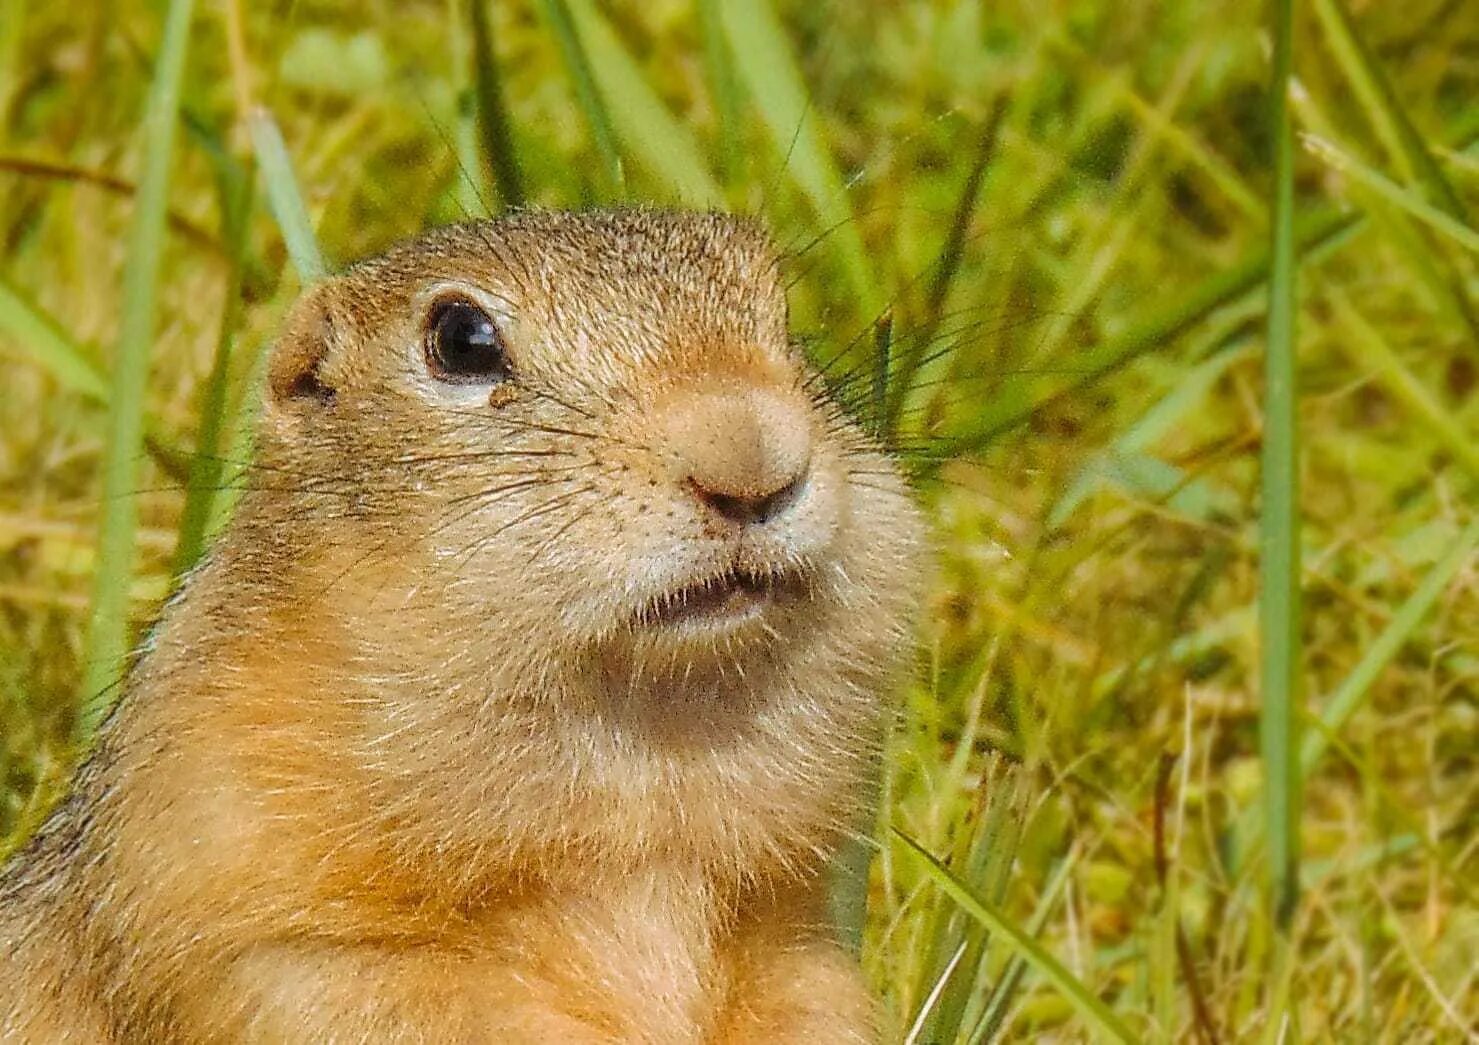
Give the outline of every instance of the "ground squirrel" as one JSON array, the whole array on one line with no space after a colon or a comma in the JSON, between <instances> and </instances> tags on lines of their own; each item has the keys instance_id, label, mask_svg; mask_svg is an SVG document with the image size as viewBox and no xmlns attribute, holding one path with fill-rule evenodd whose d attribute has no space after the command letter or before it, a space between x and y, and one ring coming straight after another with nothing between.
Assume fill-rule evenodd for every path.
<instances>
[{"instance_id":1,"label":"ground squirrel","mask_svg":"<svg viewBox=\"0 0 1479 1045\"><path fill-rule=\"evenodd\" d=\"M26 1042L824 1042L871 1040L875 1013L858 973L824 924L820 873L855 805L917 590L920 519L891 460L833 403L791 342L776 253L755 225L732 217L639 210L575 215L534 213L436 230L307 291L270 355L256 464L233 522L162 614L70 795L0 878L0 1038Z\"/></svg>"}]
</instances>

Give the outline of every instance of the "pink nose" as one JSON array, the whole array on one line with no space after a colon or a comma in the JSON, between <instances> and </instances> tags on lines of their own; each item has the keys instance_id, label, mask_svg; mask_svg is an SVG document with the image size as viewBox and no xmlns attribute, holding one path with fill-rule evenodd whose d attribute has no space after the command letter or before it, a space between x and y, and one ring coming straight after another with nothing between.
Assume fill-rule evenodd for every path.
<instances>
[{"instance_id":1,"label":"pink nose","mask_svg":"<svg viewBox=\"0 0 1479 1045\"><path fill-rule=\"evenodd\" d=\"M669 403L662 422L677 473L674 478L686 485L700 501L718 517L740 525L760 524L780 516L797 502L804 491L812 453L809 412L803 406L772 392L751 387L690 393Z\"/></svg>"}]
</instances>

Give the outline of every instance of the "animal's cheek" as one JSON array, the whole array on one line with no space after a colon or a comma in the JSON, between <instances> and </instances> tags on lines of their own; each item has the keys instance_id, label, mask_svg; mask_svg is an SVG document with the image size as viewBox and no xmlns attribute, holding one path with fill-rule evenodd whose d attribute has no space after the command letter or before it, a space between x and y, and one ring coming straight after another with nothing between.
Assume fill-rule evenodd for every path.
<instances>
[{"instance_id":1,"label":"animal's cheek","mask_svg":"<svg viewBox=\"0 0 1479 1045\"><path fill-rule=\"evenodd\" d=\"M909 602L929 568L925 517L915 503L907 484L890 463L881 457L848 465L844 496L845 514L838 535L836 554L857 584L884 598L898 597Z\"/></svg>"}]
</instances>

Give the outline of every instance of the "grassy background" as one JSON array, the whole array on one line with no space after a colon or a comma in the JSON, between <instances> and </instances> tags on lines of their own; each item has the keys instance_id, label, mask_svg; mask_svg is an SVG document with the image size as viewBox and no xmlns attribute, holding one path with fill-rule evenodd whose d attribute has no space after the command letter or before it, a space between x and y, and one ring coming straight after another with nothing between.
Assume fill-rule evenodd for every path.
<instances>
[{"instance_id":1,"label":"grassy background","mask_svg":"<svg viewBox=\"0 0 1479 1045\"><path fill-rule=\"evenodd\" d=\"M728 0L284 3L0 3L0 746L0 850L20 840L64 785L118 651L231 507L215 458L243 458L260 354L320 249L336 265L432 225L518 202L562 206L629 200L724 206L762 215L790 250L796 325L865 417L894 438L932 514L940 556L917 672L890 740L863 956L902 1037L931 1042L1132 1036L1152 1040L1460 1041L1477 1026L1479 614L1475 485L1479 478L1479 20L1465 0L1308 0L1293 11L1289 117L1297 135L1278 201L1275 13L1232 0L810 3Z\"/></svg>"}]
</instances>

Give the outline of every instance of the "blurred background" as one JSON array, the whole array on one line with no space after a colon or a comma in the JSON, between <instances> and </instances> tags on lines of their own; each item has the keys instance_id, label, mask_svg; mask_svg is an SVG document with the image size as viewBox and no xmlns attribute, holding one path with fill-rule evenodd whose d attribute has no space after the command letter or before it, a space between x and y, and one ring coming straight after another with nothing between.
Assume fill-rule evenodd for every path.
<instances>
[{"instance_id":1,"label":"blurred background","mask_svg":"<svg viewBox=\"0 0 1479 1045\"><path fill-rule=\"evenodd\" d=\"M732 209L761 217L785 251L796 333L860 417L896 448L932 518L938 558L917 663L889 736L861 947L867 974L889 1005L892 1041L1168 1040L1457 1041L1479 1027L1479 772L1479 505L1479 232L1479 8L1470 0L1307 0L1292 23L1299 467L1304 615L1298 633L1296 780L1303 779L1298 897L1282 929L1268 897L1266 768L1259 755L1259 457L1265 433L1263 353L1272 225L1271 14L1263 5L1212 0L818 0L273 0L0 2L0 739L0 853L20 843L65 787L88 733L89 623L112 598L136 637L229 510L247 456L261 355L320 252L332 268L435 224L526 206L652 203ZM109 437L130 413L143 425L142 454ZM125 491L137 523L114 510Z\"/></svg>"}]
</instances>

